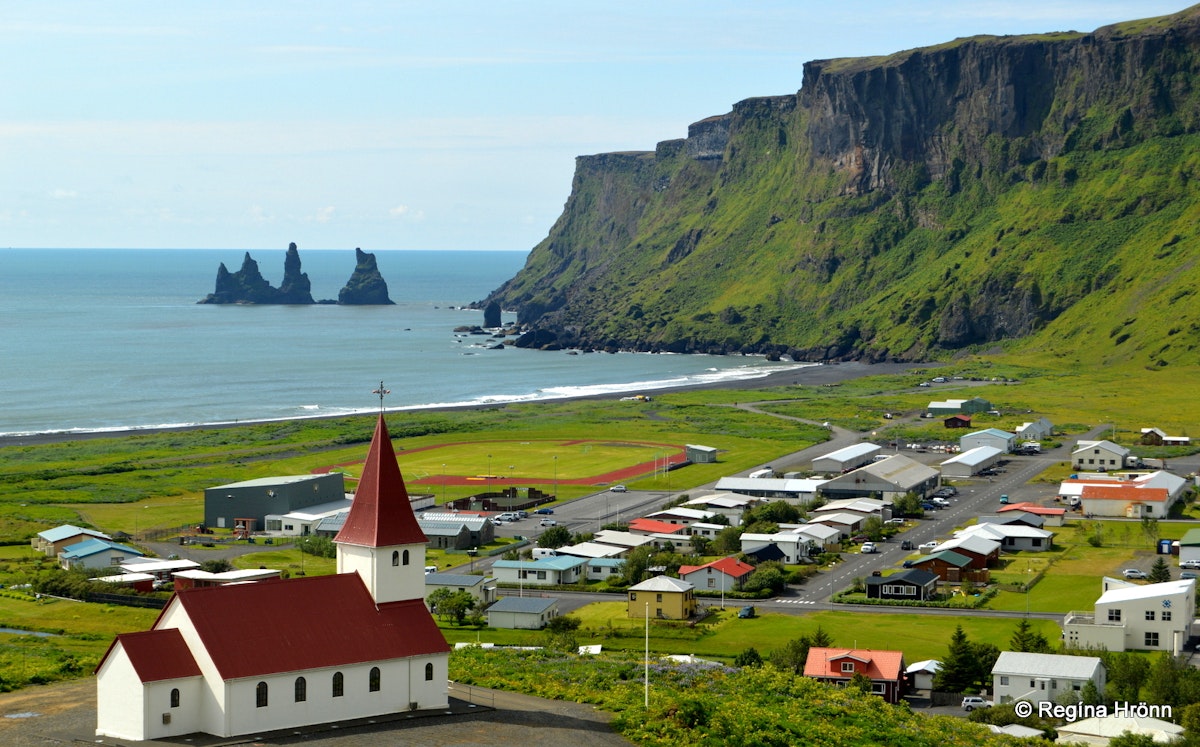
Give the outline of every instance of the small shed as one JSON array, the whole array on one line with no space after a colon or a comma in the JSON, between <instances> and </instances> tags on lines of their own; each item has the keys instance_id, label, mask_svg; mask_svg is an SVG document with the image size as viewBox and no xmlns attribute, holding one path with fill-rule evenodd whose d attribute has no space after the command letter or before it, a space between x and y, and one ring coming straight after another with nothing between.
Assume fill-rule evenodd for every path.
<instances>
[{"instance_id":1,"label":"small shed","mask_svg":"<svg viewBox=\"0 0 1200 747\"><path fill-rule=\"evenodd\" d=\"M972 419L970 415L962 414L955 414L944 419L944 427L949 428L971 428Z\"/></svg>"},{"instance_id":2,"label":"small shed","mask_svg":"<svg viewBox=\"0 0 1200 747\"><path fill-rule=\"evenodd\" d=\"M701 445L687 444L685 447L685 454L687 461L698 464L701 463L715 463L717 460L718 449L714 447L703 446Z\"/></svg>"}]
</instances>

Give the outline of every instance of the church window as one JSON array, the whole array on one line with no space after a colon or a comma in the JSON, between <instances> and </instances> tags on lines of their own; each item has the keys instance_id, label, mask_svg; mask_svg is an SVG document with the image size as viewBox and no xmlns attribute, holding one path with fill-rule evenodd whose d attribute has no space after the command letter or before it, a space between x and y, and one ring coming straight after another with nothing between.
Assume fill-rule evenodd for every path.
<instances>
[{"instance_id":1,"label":"church window","mask_svg":"<svg viewBox=\"0 0 1200 747\"><path fill-rule=\"evenodd\" d=\"M298 677L295 681L295 702L302 702L306 701L306 681L304 677Z\"/></svg>"},{"instance_id":2,"label":"church window","mask_svg":"<svg viewBox=\"0 0 1200 747\"><path fill-rule=\"evenodd\" d=\"M408 566L410 561L410 557L409 550L403 550L403 558L402 563L404 566Z\"/></svg>"},{"instance_id":3,"label":"church window","mask_svg":"<svg viewBox=\"0 0 1200 747\"><path fill-rule=\"evenodd\" d=\"M344 678L342 672L337 672L333 675L332 682L332 697L342 697L344 693Z\"/></svg>"},{"instance_id":4,"label":"church window","mask_svg":"<svg viewBox=\"0 0 1200 747\"><path fill-rule=\"evenodd\" d=\"M170 693L170 707L175 708L179 707L180 703L180 692L178 688L173 688Z\"/></svg>"},{"instance_id":5,"label":"church window","mask_svg":"<svg viewBox=\"0 0 1200 747\"><path fill-rule=\"evenodd\" d=\"M399 566L399 555L398 551L393 551L392 556L392 566Z\"/></svg>"},{"instance_id":6,"label":"church window","mask_svg":"<svg viewBox=\"0 0 1200 747\"><path fill-rule=\"evenodd\" d=\"M434 667L432 663L427 663L425 666L425 681L432 681L434 676Z\"/></svg>"},{"instance_id":7,"label":"church window","mask_svg":"<svg viewBox=\"0 0 1200 747\"><path fill-rule=\"evenodd\" d=\"M381 673L379 667L372 667L369 673L369 692L378 692L381 688Z\"/></svg>"},{"instance_id":8,"label":"church window","mask_svg":"<svg viewBox=\"0 0 1200 747\"><path fill-rule=\"evenodd\" d=\"M256 707L267 707L268 703L268 686L266 682L258 682L256 689Z\"/></svg>"}]
</instances>

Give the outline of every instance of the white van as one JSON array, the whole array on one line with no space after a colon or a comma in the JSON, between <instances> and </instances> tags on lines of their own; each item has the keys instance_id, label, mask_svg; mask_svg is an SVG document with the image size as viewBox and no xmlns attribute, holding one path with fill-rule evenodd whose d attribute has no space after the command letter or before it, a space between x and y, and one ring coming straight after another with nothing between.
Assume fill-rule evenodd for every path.
<instances>
[{"instance_id":1,"label":"white van","mask_svg":"<svg viewBox=\"0 0 1200 747\"><path fill-rule=\"evenodd\" d=\"M532 551L532 557L536 560L551 557L557 557L557 550L550 548L534 548Z\"/></svg>"}]
</instances>

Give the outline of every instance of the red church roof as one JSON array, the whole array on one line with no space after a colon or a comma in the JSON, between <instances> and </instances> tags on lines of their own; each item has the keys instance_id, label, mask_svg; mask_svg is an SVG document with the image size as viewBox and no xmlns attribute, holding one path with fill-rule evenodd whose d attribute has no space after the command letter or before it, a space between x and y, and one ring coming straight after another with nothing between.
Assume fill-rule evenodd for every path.
<instances>
[{"instance_id":1,"label":"red church roof","mask_svg":"<svg viewBox=\"0 0 1200 747\"><path fill-rule=\"evenodd\" d=\"M449 647L421 599L388 603L377 607L357 572L215 587L178 590L158 621L162 621L175 606L182 606L223 680L447 652Z\"/></svg>"},{"instance_id":2,"label":"red church roof","mask_svg":"<svg viewBox=\"0 0 1200 747\"><path fill-rule=\"evenodd\" d=\"M415 517L384 419L381 413L373 437L350 511L342 528L336 537L334 542L370 547L383 547L408 544L425 544L427 540Z\"/></svg>"},{"instance_id":3,"label":"red church roof","mask_svg":"<svg viewBox=\"0 0 1200 747\"><path fill-rule=\"evenodd\" d=\"M150 682L196 676L201 676L201 671L186 644L180 631L176 629L163 629L117 635L102 660L107 659L118 643L122 646L140 680L144 682Z\"/></svg>"}]
</instances>

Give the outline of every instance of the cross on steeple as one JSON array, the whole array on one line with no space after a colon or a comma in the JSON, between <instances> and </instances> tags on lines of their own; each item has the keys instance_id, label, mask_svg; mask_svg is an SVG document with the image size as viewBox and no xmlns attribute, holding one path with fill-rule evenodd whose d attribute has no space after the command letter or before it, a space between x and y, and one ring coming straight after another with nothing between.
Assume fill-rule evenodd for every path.
<instances>
[{"instance_id":1,"label":"cross on steeple","mask_svg":"<svg viewBox=\"0 0 1200 747\"><path fill-rule=\"evenodd\" d=\"M389 390L384 388L384 384L382 380L378 388L371 393L379 395L380 401L380 413L384 413L384 397L392 392Z\"/></svg>"}]
</instances>

